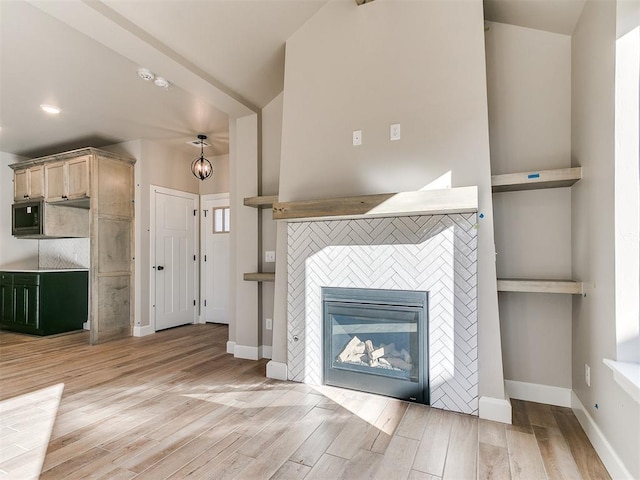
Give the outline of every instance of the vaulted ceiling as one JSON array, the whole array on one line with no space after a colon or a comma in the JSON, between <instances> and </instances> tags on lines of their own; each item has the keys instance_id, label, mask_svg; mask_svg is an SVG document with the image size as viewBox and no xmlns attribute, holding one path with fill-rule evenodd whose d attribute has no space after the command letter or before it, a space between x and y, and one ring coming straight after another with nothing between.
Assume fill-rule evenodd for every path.
<instances>
[{"instance_id":1,"label":"vaulted ceiling","mask_svg":"<svg viewBox=\"0 0 640 480\"><path fill-rule=\"evenodd\" d=\"M0 0L0 151L32 157L90 145L96 147L141 138L153 140L184 151L194 152L186 143L200 133L209 134L211 146L205 153L210 156L228 153L228 119L259 111L283 89L285 41L329 0L165 0L161 1L111 0ZM486 19L571 35L585 0L485 0ZM173 85L166 90L144 81L136 73L141 66L168 80ZM56 104L63 112L54 117L43 114L39 104Z\"/></svg>"}]
</instances>

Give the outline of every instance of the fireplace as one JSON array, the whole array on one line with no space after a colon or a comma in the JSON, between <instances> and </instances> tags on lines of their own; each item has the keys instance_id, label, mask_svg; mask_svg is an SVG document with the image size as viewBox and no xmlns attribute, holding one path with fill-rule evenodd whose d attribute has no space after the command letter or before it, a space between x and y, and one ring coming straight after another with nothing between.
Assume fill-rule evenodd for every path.
<instances>
[{"instance_id":1,"label":"fireplace","mask_svg":"<svg viewBox=\"0 0 640 480\"><path fill-rule=\"evenodd\" d=\"M423 383L423 401L436 408L477 415L478 400L476 252L477 248L477 215L462 214L383 218L289 222L287 226L287 379L314 385L325 384L324 357L338 356L345 345L338 345L328 354L323 353L325 345L322 292L324 288L370 289L428 293L428 310L423 313L423 355L429 359L423 363L423 375L418 374L418 382L403 380L399 383ZM334 371L358 370L357 365L332 365ZM374 376L367 372L360 381L368 388ZM382 309L384 303L394 305L396 300L385 300L382 306L368 307L374 311ZM379 348L378 340L371 340L372 347ZM399 353L404 349L411 355L410 348L396 348ZM338 314L337 322L347 323ZM360 365L366 372L371 365Z\"/></svg>"},{"instance_id":2,"label":"fireplace","mask_svg":"<svg viewBox=\"0 0 640 480\"><path fill-rule=\"evenodd\" d=\"M428 373L427 308L428 294L422 291L388 290L379 289L322 287L323 320L323 371L325 384L359 390L429 404Z\"/></svg>"}]
</instances>

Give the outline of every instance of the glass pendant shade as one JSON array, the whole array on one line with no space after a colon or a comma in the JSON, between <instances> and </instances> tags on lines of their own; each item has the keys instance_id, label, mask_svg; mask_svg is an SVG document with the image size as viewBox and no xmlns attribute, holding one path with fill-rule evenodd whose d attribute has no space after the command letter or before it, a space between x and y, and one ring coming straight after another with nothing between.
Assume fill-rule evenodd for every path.
<instances>
[{"instance_id":1,"label":"glass pendant shade","mask_svg":"<svg viewBox=\"0 0 640 480\"><path fill-rule=\"evenodd\" d=\"M203 154L203 144L207 136L203 135L198 135L198 139L200 140L201 150L201 155L192 162L191 166L191 170L194 176L200 180L204 180L208 178L212 175L213 169L211 162L205 158Z\"/></svg>"}]
</instances>

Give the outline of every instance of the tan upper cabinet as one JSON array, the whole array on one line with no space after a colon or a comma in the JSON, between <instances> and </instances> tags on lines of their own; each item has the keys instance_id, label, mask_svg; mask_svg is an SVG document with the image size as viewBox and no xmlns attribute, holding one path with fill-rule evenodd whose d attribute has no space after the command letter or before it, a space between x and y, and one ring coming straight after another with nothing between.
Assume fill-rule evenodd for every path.
<instances>
[{"instance_id":1,"label":"tan upper cabinet","mask_svg":"<svg viewBox=\"0 0 640 480\"><path fill-rule=\"evenodd\" d=\"M15 170L14 175L14 200L17 202L44 198L44 170L43 165L37 165L29 168Z\"/></svg>"},{"instance_id":2,"label":"tan upper cabinet","mask_svg":"<svg viewBox=\"0 0 640 480\"><path fill-rule=\"evenodd\" d=\"M30 174L30 198L35 199L44 198L44 166L42 165L32 166L29 170Z\"/></svg>"},{"instance_id":3,"label":"tan upper cabinet","mask_svg":"<svg viewBox=\"0 0 640 480\"><path fill-rule=\"evenodd\" d=\"M77 199L90 197L89 172L90 156L83 156L78 158L67 161L67 195L69 199Z\"/></svg>"},{"instance_id":4,"label":"tan upper cabinet","mask_svg":"<svg viewBox=\"0 0 640 480\"><path fill-rule=\"evenodd\" d=\"M59 201L63 201L65 193L64 178L64 162L53 162L45 165L46 193L46 199L48 202Z\"/></svg>"},{"instance_id":5,"label":"tan upper cabinet","mask_svg":"<svg viewBox=\"0 0 640 480\"><path fill-rule=\"evenodd\" d=\"M14 200L17 202L21 201L28 200L30 191L29 186L29 168L17 170L14 173Z\"/></svg>"},{"instance_id":6,"label":"tan upper cabinet","mask_svg":"<svg viewBox=\"0 0 640 480\"><path fill-rule=\"evenodd\" d=\"M63 161L48 163L44 165L45 170L46 190L46 201L51 203L72 200L80 200L90 197L89 180L89 170L90 156L86 155L79 157L70 159Z\"/></svg>"}]
</instances>

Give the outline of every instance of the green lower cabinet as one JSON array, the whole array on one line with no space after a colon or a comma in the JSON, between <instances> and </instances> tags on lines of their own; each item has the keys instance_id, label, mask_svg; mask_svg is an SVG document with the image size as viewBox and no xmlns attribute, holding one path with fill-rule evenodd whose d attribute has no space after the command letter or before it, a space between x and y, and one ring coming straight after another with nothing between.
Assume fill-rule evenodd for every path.
<instances>
[{"instance_id":1,"label":"green lower cabinet","mask_svg":"<svg viewBox=\"0 0 640 480\"><path fill-rule=\"evenodd\" d=\"M37 330L39 325L39 314L38 309L39 287L30 285L13 285L13 296L15 304L14 308L15 310L14 322L18 325Z\"/></svg>"},{"instance_id":2,"label":"green lower cabinet","mask_svg":"<svg viewBox=\"0 0 640 480\"><path fill-rule=\"evenodd\" d=\"M9 319L13 317L13 286L11 282L7 283L0 283L0 314L2 321L1 323L5 323L4 318Z\"/></svg>"},{"instance_id":3,"label":"green lower cabinet","mask_svg":"<svg viewBox=\"0 0 640 480\"><path fill-rule=\"evenodd\" d=\"M82 329L88 317L88 271L60 271L58 272L0 272L0 329L40 335L49 335Z\"/></svg>"}]
</instances>

